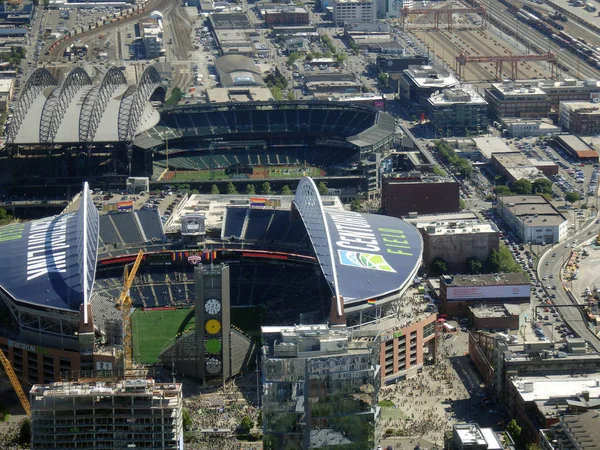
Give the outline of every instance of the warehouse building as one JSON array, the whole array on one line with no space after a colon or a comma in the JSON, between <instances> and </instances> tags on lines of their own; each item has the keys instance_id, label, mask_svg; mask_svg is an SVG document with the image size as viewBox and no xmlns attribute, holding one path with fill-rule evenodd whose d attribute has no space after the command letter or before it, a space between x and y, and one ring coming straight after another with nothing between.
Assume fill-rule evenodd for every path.
<instances>
[{"instance_id":1,"label":"warehouse building","mask_svg":"<svg viewBox=\"0 0 600 450\"><path fill-rule=\"evenodd\" d=\"M530 282L522 273L501 273L499 274L463 275L450 276L446 275L440 276L440 311L450 316L468 317L471 306L484 304L489 305L516 304L530 303Z\"/></svg>"},{"instance_id":2,"label":"warehouse building","mask_svg":"<svg viewBox=\"0 0 600 450\"><path fill-rule=\"evenodd\" d=\"M583 135L595 135L600 133L600 104L596 99L593 101L583 101L561 102L559 108L559 123L564 129L574 134Z\"/></svg>"},{"instance_id":3,"label":"warehouse building","mask_svg":"<svg viewBox=\"0 0 600 450\"><path fill-rule=\"evenodd\" d=\"M384 179L382 187L382 203L384 214L399 218L413 213L422 214L451 213L459 212L459 183L453 178L415 172L408 173L396 173Z\"/></svg>"},{"instance_id":4,"label":"warehouse building","mask_svg":"<svg viewBox=\"0 0 600 450\"><path fill-rule=\"evenodd\" d=\"M497 197L497 213L504 222L522 242L540 245L548 245L557 243L563 240L568 234L568 219L560 212L545 198L541 195L515 195Z\"/></svg>"},{"instance_id":5,"label":"warehouse building","mask_svg":"<svg viewBox=\"0 0 600 450\"><path fill-rule=\"evenodd\" d=\"M596 162L599 160L599 155L594 147L600 143L595 137L582 137L569 134L562 134L554 137L554 143L564 150L569 155L581 161Z\"/></svg>"},{"instance_id":6,"label":"warehouse building","mask_svg":"<svg viewBox=\"0 0 600 450\"><path fill-rule=\"evenodd\" d=\"M309 25L309 12L303 7L292 5L286 5L274 8L268 8L262 11L265 22L269 27L276 26L294 26Z\"/></svg>"},{"instance_id":7,"label":"warehouse building","mask_svg":"<svg viewBox=\"0 0 600 450\"><path fill-rule=\"evenodd\" d=\"M506 117L523 118L544 118L548 116L551 106L551 100L547 93L539 87L536 83L526 84L520 84L512 82L505 82L503 83L493 83L490 88L485 89L485 99L489 105L489 115L492 120L499 120Z\"/></svg>"},{"instance_id":8,"label":"warehouse building","mask_svg":"<svg viewBox=\"0 0 600 450\"><path fill-rule=\"evenodd\" d=\"M467 263L470 258L476 258L483 263L487 260L492 250L499 250L499 233L495 225L482 221L474 213L466 212L455 214L420 215L416 218L409 218L405 220L414 225L419 231L423 238L423 262L428 271L435 259L440 258L445 261L450 273L463 273L467 271Z\"/></svg>"},{"instance_id":9,"label":"warehouse building","mask_svg":"<svg viewBox=\"0 0 600 450\"><path fill-rule=\"evenodd\" d=\"M508 153L493 153L491 160L491 165L496 172L505 178L510 184L521 179L525 179L532 182L541 178L545 178L545 175L554 175L558 174L558 167L553 161L541 161L527 158L524 154L516 152Z\"/></svg>"}]
</instances>

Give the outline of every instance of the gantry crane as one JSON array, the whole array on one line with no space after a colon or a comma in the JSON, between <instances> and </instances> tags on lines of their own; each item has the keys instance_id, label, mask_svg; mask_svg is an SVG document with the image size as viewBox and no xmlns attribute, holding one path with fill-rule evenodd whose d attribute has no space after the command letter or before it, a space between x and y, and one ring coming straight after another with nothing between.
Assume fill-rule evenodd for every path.
<instances>
[{"instance_id":1,"label":"gantry crane","mask_svg":"<svg viewBox=\"0 0 600 450\"><path fill-rule=\"evenodd\" d=\"M482 19L482 27L485 27L486 21L486 9L480 5L475 7L448 8L428 9L422 9L414 8L416 9L402 8L400 11L402 22L402 29L405 29L406 18L411 15L434 15L434 29L439 29L441 24L442 18L446 17L448 30L451 30L453 23L452 18L453 14L462 14L475 13L480 15Z\"/></svg>"},{"instance_id":2,"label":"gantry crane","mask_svg":"<svg viewBox=\"0 0 600 450\"><path fill-rule=\"evenodd\" d=\"M517 78L517 68L519 62L531 62L542 61L551 63L551 76L554 80L556 76L556 66L559 62L556 54L550 51L540 55L535 54L517 55L503 55L481 56L479 55L473 56L462 53L456 56L456 66L455 70L460 80L464 79L464 66L470 62L488 62L496 64L496 72L495 77L497 81L502 79L502 71L503 62L508 62L511 66L511 77L513 80Z\"/></svg>"},{"instance_id":3,"label":"gantry crane","mask_svg":"<svg viewBox=\"0 0 600 450\"><path fill-rule=\"evenodd\" d=\"M132 332L130 310L132 302L130 295L130 289L140 265L144 254L142 250L140 250L130 272L126 264L124 268L124 286L116 305L122 312L124 339L123 345L124 349L124 365L126 371L132 369L132 355L133 351L132 346Z\"/></svg>"},{"instance_id":4,"label":"gantry crane","mask_svg":"<svg viewBox=\"0 0 600 450\"><path fill-rule=\"evenodd\" d=\"M14 389L27 416L30 416L31 410L29 401L23 390L10 362L1 349L0 350L0 361Z\"/></svg>"}]
</instances>

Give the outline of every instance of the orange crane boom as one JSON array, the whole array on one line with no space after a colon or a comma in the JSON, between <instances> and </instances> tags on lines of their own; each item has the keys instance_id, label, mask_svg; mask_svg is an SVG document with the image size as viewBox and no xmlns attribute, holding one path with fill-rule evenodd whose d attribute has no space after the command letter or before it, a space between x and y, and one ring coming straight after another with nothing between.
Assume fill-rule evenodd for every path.
<instances>
[{"instance_id":1,"label":"orange crane boom","mask_svg":"<svg viewBox=\"0 0 600 450\"><path fill-rule=\"evenodd\" d=\"M485 62L496 63L496 79L499 80L502 78L502 71L503 61L511 64L511 79L517 79L517 67L519 62L527 62L544 61L552 63L552 77L555 78L555 67L558 62L558 59L556 54L552 52L548 52L540 55L535 54L517 55L490 55L486 56L478 55L468 55L461 53L456 56L456 72L459 78L462 80L464 76L464 67L467 63L472 62L480 63Z\"/></svg>"},{"instance_id":2,"label":"orange crane boom","mask_svg":"<svg viewBox=\"0 0 600 450\"><path fill-rule=\"evenodd\" d=\"M3 352L4 351L0 350L0 360L9 379L14 389L27 416L31 416L31 409L29 401L23 390L10 362Z\"/></svg>"},{"instance_id":3,"label":"orange crane boom","mask_svg":"<svg viewBox=\"0 0 600 450\"><path fill-rule=\"evenodd\" d=\"M131 305L130 289L132 285L144 255L143 251L140 250L130 272L128 270L126 265L124 269L124 284L123 289L117 302L117 308L121 309L122 313L124 336L124 340L123 344L124 348L124 362L125 370L129 370L133 367L132 358L133 351L132 346L132 333L130 309Z\"/></svg>"}]
</instances>

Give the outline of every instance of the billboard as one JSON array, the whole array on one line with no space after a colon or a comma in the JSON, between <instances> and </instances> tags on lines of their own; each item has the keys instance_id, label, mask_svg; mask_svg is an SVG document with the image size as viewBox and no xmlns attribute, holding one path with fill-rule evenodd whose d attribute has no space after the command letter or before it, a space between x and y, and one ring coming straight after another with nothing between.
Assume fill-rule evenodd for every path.
<instances>
[{"instance_id":1,"label":"billboard","mask_svg":"<svg viewBox=\"0 0 600 450\"><path fill-rule=\"evenodd\" d=\"M463 286L447 287L447 300L466 300L470 299L479 300L481 299L514 298L530 297L530 285L502 285L500 286Z\"/></svg>"},{"instance_id":2,"label":"billboard","mask_svg":"<svg viewBox=\"0 0 600 450\"><path fill-rule=\"evenodd\" d=\"M119 203L118 201L117 207L118 211L132 211L133 209L133 201L120 201Z\"/></svg>"}]
</instances>

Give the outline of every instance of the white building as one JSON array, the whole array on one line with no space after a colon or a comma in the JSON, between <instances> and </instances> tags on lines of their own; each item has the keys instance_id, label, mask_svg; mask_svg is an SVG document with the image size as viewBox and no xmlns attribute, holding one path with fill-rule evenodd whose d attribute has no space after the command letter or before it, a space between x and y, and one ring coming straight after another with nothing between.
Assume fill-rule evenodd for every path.
<instances>
[{"instance_id":1,"label":"white building","mask_svg":"<svg viewBox=\"0 0 600 450\"><path fill-rule=\"evenodd\" d=\"M534 244L552 244L557 243L565 239L568 233L568 219L541 195L515 195L498 197L497 202L497 212L505 222L519 238L522 242Z\"/></svg>"},{"instance_id":2,"label":"white building","mask_svg":"<svg viewBox=\"0 0 600 450\"><path fill-rule=\"evenodd\" d=\"M156 10L152 17L139 22L141 38L144 46L145 55L147 59L151 59L156 58L164 54L165 50L163 36L163 23L162 18Z\"/></svg>"},{"instance_id":3,"label":"white building","mask_svg":"<svg viewBox=\"0 0 600 450\"><path fill-rule=\"evenodd\" d=\"M502 127L505 133L512 137L530 137L545 136L548 134L558 133L562 130L558 127L544 120L512 118L502 118Z\"/></svg>"},{"instance_id":4,"label":"white building","mask_svg":"<svg viewBox=\"0 0 600 450\"><path fill-rule=\"evenodd\" d=\"M407 8L408 9L412 9L414 5L414 0L377 0L377 16L379 19L394 18L399 18L400 16L401 9Z\"/></svg>"},{"instance_id":5,"label":"white building","mask_svg":"<svg viewBox=\"0 0 600 450\"><path fill-rule=\"evenodd\" d=\"M373 0L334 0L333 5L333 20L336 26L342 26L346 23L365 22L375 21L376 17L376 6Z\"/></svg>"}]
</instances>

